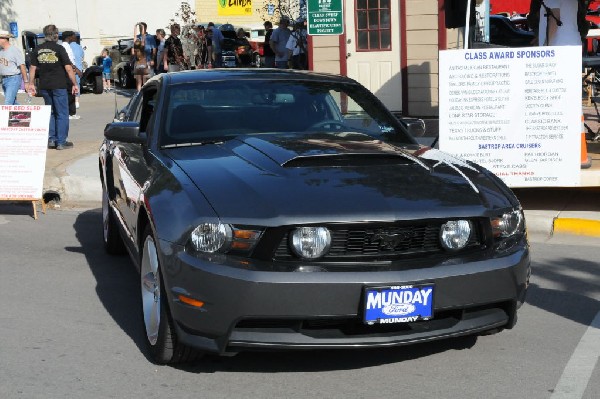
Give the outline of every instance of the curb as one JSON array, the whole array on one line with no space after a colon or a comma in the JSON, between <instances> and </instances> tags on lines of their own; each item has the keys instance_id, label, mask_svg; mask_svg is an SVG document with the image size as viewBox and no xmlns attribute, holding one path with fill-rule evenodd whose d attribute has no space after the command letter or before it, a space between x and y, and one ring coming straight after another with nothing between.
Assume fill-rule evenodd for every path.
<instances>
[{"instance_id":1,"label":"curb","mask_svg":"<svg viewBox=\"0 0 600 399\"><path fill-rule=\"evenodd\" d=\"M553 222L553 233L562 233L576 235L581 235L595 237L600 237L600 221L576 218L556 218Z\"/></svg>"}]
</instances>

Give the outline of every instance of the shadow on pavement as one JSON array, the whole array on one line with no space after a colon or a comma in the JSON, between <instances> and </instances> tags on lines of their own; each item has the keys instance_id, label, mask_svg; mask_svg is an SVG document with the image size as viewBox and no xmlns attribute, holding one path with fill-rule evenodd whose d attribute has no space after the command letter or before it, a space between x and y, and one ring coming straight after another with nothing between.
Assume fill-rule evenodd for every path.
<instances>
[{"instance_id":1,"label":"shadow on pavement","mask_svg":"<svg viewBox=\"0 0 600 399\"><path fill-rule=\"evenodd\" d=\"M96 292L101 303L120 328L130 337L144 355L146 355L143 328L142 330L141 305L139 291L139 281L138 274L128 256L109 256L104 250L102 243L102 222L101 209L96 209L83 212L78 216L73 227L77 238L81 245L76 248L67 248L68 251L76 251L84 254L90 269L96 281Z\"/></svg>"},{"instance_id":2,"label":"shadow on pavement","mask_svg":"<svg viewBox=\"0 0 600 399\"><path fill-rule=\"evenodd\" d=\"M597 262L572 258L560 258L541 264L533 264L532 283L529 288L526 301L530 305L534 306L556 315L583 325L588 326L590 322L600 310L600 301L593 297L600 297L600 276ZM546 280L539 284L540 280Z\"/></svg>"},{"instance_id":3,"label":"shadow on pavement","mask_svg":"<svg viewBox=\"0 0 600 399\"><path fill-rule=\"evenodd\" d=\"M265 352L243 352L233 357L205 356L194 363L176 366L180 370L192 373L212 373L224 371L246 373L308 372L317 372L337 370L352 370L412 360L452 350L462 350L469 349L475 345L477 340L477 336L468 336L398 347L370 349L309 350Z\"/></svg>"}]
</instances>

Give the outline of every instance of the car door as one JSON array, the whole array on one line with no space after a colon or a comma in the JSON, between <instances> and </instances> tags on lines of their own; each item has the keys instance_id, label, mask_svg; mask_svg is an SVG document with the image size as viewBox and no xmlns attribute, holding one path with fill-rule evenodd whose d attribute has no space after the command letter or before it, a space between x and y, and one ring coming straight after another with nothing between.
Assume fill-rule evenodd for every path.
<instances>
[{"instance_id":1,"label":"car door","mask_svg":"<svg viewBox=\"0 0 600 399\"><path fill-rule=\"evenodd\" d=\"M156 102L157 90L156 85L152 84L145 86L137 96L137 100L132 104L126 117L127 121L140 123L140 133L144 133L149 137L145 144L118 142L114 144L113 153L113 170L116 189L115 204L128 231L130 237L135 245L135 237L137 237L137 219L142 198L142 189L150 174L150 167L147 161L150 157L148 155L148 145L151 141L152 136L151 131L154 115L154 106Z\"/></svg>"}]
</instances>

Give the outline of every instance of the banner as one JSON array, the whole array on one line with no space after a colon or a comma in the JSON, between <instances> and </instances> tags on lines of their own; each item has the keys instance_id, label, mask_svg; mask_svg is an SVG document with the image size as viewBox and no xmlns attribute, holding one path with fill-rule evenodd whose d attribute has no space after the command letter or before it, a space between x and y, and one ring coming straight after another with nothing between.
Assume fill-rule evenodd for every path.
<instances>
[{"instance_id":1,"label":"banner","mask_svg":"<svg viewBox=\"0 0 600 399\"><path fill-rule=\"evenodd\" d=\"M580 162L582 123L581 84L581 68L582 62L580 46L472 49L468 50L450 50L440 52L439 90L440 100L440 149L477 163L492 171L511 187L580 186Z\"/></svg>"},{"instance_id":2,"label":"banner","mask_svg":"<svg viewBox=\"0 0 600 399\"><path fill-rule=\"evenodd\" d=\"M0 110L0 200L34 200L42 198L43 182L44 177L50 115L52 107L43 105L1 105Z\"/></svg>"},{"instance_id":3,"label":"banner","mask_svg":"<svg viewBox=\"0 0 600 399\"><path fill-rule=\"evenodd\" d=\"M253 14L252 9L252 0L216 0L218 4L217 7L219 16L250 16Z\"/></svg>"}]
</instances>

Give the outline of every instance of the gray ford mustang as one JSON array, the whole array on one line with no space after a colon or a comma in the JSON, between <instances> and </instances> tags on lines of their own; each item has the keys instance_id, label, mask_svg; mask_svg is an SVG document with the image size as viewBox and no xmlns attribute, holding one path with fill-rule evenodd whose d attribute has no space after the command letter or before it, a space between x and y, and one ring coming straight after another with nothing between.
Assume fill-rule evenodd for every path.
<instances>
[{"instance_id":1,"label":"gray ford mustang","mask_svg":"<svg viewBox=\"0 0 600 399\"><path fill-rule=\"evenodd\" d=\"M112 254L128 252L139 271L144 330L151 357L157 364L190 361L206 351L226 355L246 349L320 349L394 346L471 334L496 332L514 326L527 289L530 273L530 257L522 209L517 199L502 181L480 166L416 143L402 122L395 118L372 93L351 79L334 75L263 69L190 71L158 75L149 81L113 123L107 125L99 156L105 250Z\"/></svg>"}]
</instances>

